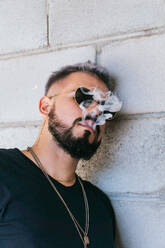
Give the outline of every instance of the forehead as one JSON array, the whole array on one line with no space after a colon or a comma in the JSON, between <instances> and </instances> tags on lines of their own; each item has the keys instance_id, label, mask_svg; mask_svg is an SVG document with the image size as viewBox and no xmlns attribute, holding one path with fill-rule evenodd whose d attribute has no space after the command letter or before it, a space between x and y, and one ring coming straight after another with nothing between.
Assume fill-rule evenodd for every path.
<instances>
[{"instance_id":1,"label":"forehead","mask_svg":"<svg viewBox=\"0 0 165 248\"><path fill-rule=\"evenodd\" d=\"M93 75L83 72L75 72L68 75L68 76L54 83L51 87L48 92L50 94L58 93L67 92L74 90L82 86L85 87L95 87L100 90L107 93L108 89L104 82Z\"/></svg>"}]
</instances>

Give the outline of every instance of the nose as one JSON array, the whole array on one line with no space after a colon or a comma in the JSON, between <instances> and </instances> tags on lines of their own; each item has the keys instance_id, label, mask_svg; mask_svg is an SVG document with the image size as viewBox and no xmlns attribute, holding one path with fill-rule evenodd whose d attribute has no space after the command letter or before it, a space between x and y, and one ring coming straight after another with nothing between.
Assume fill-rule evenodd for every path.
<instances>
[{"instance_id":1,"label":"nose","mask_svg":"<svg viewBox=\"0 0 165 248\"><path fill-rule=\"evenodd\" d=\"M98 105L99 105L97 101L94 101L92 105L87 108L87 111L88 115L92 116L90 117L95 117L100 115L101 113L102 112L98 109Z\"/></svg>"}]
</instances>

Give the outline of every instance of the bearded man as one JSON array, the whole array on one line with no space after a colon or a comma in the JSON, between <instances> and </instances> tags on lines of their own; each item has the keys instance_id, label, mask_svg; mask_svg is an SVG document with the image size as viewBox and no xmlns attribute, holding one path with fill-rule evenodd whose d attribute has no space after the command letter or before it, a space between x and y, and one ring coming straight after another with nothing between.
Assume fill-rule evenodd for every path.
<instances>
[{"instance_id":1,"label":"bearded man","mask_svg":"<svg viewBox=\"0 0 165 248\"><path fill-rule=\"evenodd\" d=\"M88 181L84 180L75 172L80 159L89 160L96 152L101 143L102 137L105 127L106 120L113 118L115 113L120 110L121 104L117 97L111 92L111 83L109 75L106 69L88 61L88 62L65 66L51 75L45 87L45 95L39 100L39 108L42 118L42 125L35 143L24 151L17 148L4 149L0 149L0 248L7 248L107 248L114 248L115 230L115 220L113 208L107 195L100 189Z\"/></svg>"}]
</instances>

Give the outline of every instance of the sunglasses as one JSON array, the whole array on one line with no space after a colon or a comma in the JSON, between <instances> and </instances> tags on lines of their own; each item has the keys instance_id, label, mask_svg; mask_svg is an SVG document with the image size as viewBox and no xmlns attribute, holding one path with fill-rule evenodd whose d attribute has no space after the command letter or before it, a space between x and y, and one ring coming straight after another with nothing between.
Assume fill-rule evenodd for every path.
<instances>
[{"instance_id":1,"label":"sunglasses","mask_svg":"<svg viewBox=\"0 0 165 248\"><path fill-rule=\"evenodd\" d=\"M105 104L105 100L103 100L99 101L95 99L94 95L90 89L83 87L79 87L74 93L74 98L76 102L78 105L82 105L84 107L89 107L93 106L96 102L100 104L100 105L104 105ZM105 110L101 113L106 114L110 114L113 116L111 117L106 119L107 121L111 120L115 118L118 112L111 112L107 110ZM61 94L57 94L55 95L48 97L51 98L59 95Z\"/></svg>"}]
</instances>

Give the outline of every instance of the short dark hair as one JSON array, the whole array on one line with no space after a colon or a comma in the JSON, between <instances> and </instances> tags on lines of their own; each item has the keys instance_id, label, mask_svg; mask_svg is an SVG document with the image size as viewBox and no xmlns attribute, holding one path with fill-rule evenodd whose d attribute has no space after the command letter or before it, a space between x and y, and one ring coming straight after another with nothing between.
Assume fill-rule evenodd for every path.
<instances>
[{"instance_id":1,"label":"short dark hair","mask_svg":"<svg viewBox=\"0 0 165 248\"><path fill-rule=\"evenodd\" d=\"M113 85L112 87L111 79L109 73L106 68L90 61L88 60L87 62L74 64L75 65L68 65L63 67L57 71L53 72L49 78L45 86L45 95L47 95L47 93L50 87L57 81L64 78L70 74L74 72L85 72L93 75L103 81L109 90L112 90Z\"/></svg>"}]
</instances>

